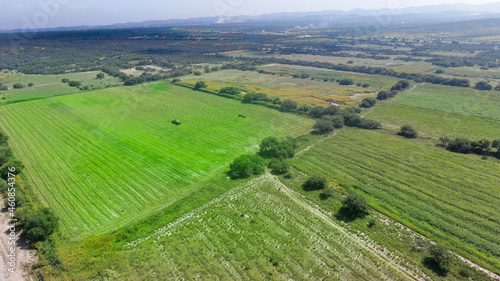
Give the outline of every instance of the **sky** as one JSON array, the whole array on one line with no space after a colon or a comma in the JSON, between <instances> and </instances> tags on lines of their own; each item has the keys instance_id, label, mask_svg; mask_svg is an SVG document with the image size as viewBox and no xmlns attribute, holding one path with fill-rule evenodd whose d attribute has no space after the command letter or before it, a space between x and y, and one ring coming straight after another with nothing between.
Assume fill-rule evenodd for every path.
<instances>
[{"instance_id":1,"label":"sky","mask_svg":"<svg viewBox=\"0 0 500 281\"><path fill-rule=\"evenodd\" d=\"M9 1L4 0L0 10L0 30L7 30L21 28L47 28L65 26L94 25L103 25L128 22L139 22L149 20L181 19L197 17L217 16L254 15L283 12L338 10L350 10L358 8L367 9L396 9L417 6L460 3L475 4L482 4L494 2L499 2L499 0L353 0L349 1L341 0L133 0L21 0Z\"/></svg>"}]
</instances>

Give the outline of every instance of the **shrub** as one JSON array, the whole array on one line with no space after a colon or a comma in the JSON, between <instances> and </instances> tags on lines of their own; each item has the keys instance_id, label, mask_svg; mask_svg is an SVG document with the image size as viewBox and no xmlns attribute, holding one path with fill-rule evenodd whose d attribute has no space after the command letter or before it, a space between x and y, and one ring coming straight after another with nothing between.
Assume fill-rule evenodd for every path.
<instances>
[{"instance_id":1,"label":"shrub","mask_svg":"<svg viewBox=\"0 0 500 281\"><path fill-rule=\"evenodd\" d=\"M375 105L376 103L376 99L372 97L366 97L368 98L364 98L361 103L360 106L365 108L369 108Z\"/></svg>"},{"instance_id":2,"label":"shrub","mask_svg":"<svg viewBox=\"0 0 500 281\"><path fill-rule=\"evenodd\" d=\"M28 207L24 207L19 213L19 221L20 227L24 230L21 232L21 236L24 237L33 243L46 240L56 229L58 226L58 219L52 211L48 208L44 207L40 209L28 209Z\"/></svg>"},{"instance_id":3,"label":"shrub","mask_svg":"<svg viewBox=\"0 0 500 281\"><path fill-rule=\"evenodd\" d=\"M353 79L341 79L340 81L339 79L339 84L342 85L353 85L354 83Z\"/></svg>"},{"instance_id":4,"label":"shrub","mask_svg":"<svg viewBox=\"0 0 500 281\"><path fill-rule=\"evenodd\" d=\"M417 138L418 134L411 125L405 125L401 127L400 130L397 134L406 138Z\"/></svg>"},{"instance_id":5,"label":"shrub","mask_svg":"<svg viewBox=\"0 0 500 281\"><path fill-rule=\"evenodd\" d=\"M339 111L339 107L334 105L331 105L324 109L323 114L324 115L334 115L338 113Z\"/></svg>"},{"instance_id":6,"label":"shrub","mask_svg":"<svg viewBox=\"0 0 500 281\"><path fill-rule=\"evenodd\" d=\"M258 175L264 173L264 160L257 155L242 155L234 160L230 166L230 170L228 173L229 177L233 179L246 178L252 175Z\"/></svg>"},{"instance_id":7,"label":"shrub","mask_svg":"<svg viewBox=\"0 0 500 281\"><path fill-rule=\"evenodd\" d=\"M317 132L322 133L326 133L330 132L334 130L334 126L332 122L330 120L326 119L320 119L322 120L318 120L316 124L313 127Z\"/></svg>"},{"instance_id":8,"label":"shrub","mask_svg":"<svg viewBox=\"0 0 500 281\"><path fill-rule=\"evenodd\" d=\"M314 118L321 118L323 116L324 108L325 107L319 106L312 108L310 112L310 116Z\"/></svg>"},{"instance_id":9,"label":"shrub","mask_svg":"<svg viewBox=\"0 0 500 281\"><path fill-rule=\"evenodd\" d=\"M292 140L284 140L280 141L275 137L268 137L263 140L260 145L260 149L258 153L261 156L265 158L293 158L295 154L295 150L296 146Z\"/></svg>"},{"instance_id":10,"label":"shrub","mask_svg":"<svg viewBox=\"0 0 500 281\"><path fill-rule=\"evenodd\" d=\"M455 138L457 139L450 140L447 145L446 149L453 152L463 153L465 154L470 153L472 148L472 144L470 140L462 138Z\"/></svg>"},{"instance_id":11,"label":"shrub","mask_svg":"<svg viewBox=\"0 0 500 281\"><path fill-rule=\"evenodd\" d=\"M276 158L272 158L267 167L271 169L271 173L277 175L285 174L289 172L290 165L289 162L282 158L278 159Z\"/></svg>"},{"instance_id":12,"label":"shrub","mask_svg":"<svg viewBox=\"0 0 500 281\"><path fill-rule=\"evenodd\" d=\"M20 83L15 83L13 86L14 89L20 89L25 88L23 87L25 86Z\"/></svg>"},{"instance_id":13,"label":"shrub","mask_svg":"<svg viewBox=\"0 0 500 281\"><path fill-rule=\"evenodd\" d=\"M351 191L343 202L343 206L346 210L350 212L351 215L358 215L367 211L368 205L366 200L364 197L353 191Z\"/></svg>"},{"instance_id":14,"label":"shrub","mask_svg":"<svg viewBox=\"0 0 500 281\"><path fill-rule=\"evenodd\" d=\"M446 275L446 273L451 267L453 260L453 256L450 251L443 246L437 244L430 246L429 253L431 258L436 264L441 271Z\"/></svg>"},{"instance_id":15,"label":"shrub","mask_svg":"<svg viewBox=\"0 0 500 281\"><path fill-rule=\"evenodd\" d=\"M477 82L474 88L478 90L492 90L493 88L492 86L485 81L481 81Z\"/></svg>"},{"instance_id":16,"label":"shrub","mask_svg":"<svg viewBox=\"0 0 500 281\"><path fill-rule=\"evenodd\" d=\"M394 94L393 93L386 90L382 90L384 91L380 91L377 95L377 99L379 100L383 100L394 97Z\"/></svg>"},{"instance_id":17,"label":"shrub","mask_svg":"<svg viewBox=\"0 0 500 281\"><path fill-rule=\"evenodd\" d=\"M34 85L34 83L28 83L28 87L33 87Z\"/></svg>"},{"instance_id":18,"label":"shrub","mask_svg":"<svg viewBox=\"0 0 500 281\"><path fill-rule=\"evenodd\" d=\"M207 86L205 82L203 81L198 81L194 84L196 85L192 88L195 90L198 90L203 88L207 88Z\"/></svg>"},{"instance_id":19,"label":"shrub","mask_svg":"<svg viewBox=\"0 0 500 281\"><path fill-rule=\"evenodd\" d=\"M321 200L325 200L333 196L334 194L334 190L332 188L328 187L326 188L324 188L322 192L320 194L320 198Z\"/></svg>"},{"instance_id":20,"label":"shrub","mask_svg":"<svg viewBox=\"0 0 500 281\"><path fill-rule=\"evenodd\" d=\"M322 177L314 175L313 176L307 179L302 185L303 189L307 191L320 190L325 188L326 186L326 179Z\"/></svg>"},{"instance_id":21,"label":"shrub","mask_svg":"<svg viewBox=\"0 0 500 281\"><path fill-rule=\"evenodd\" d=\"M304 79L309 78L309 75L307 74L301 74L300 78Z\"/></svg>"},{"instance_id":22,"label":"shrub","mask_svg":"<svg viewBox=\"0 0 500 281\"><path fill-rule=\"evenodd\" d=\"M373 130L380 129L382 126L383 125L379 122L374 120L368 119L362 119L358 127L364 129Z\"/></svg>"},{"instance_id":23,"label":"shrub","mask_svg":"<svg viewBox=\"0 0 500 281\"><path fill-rule=\"evenodd\" d=\"M79 81L69 81L68 84L70 87L79 87L81 86L81 82Z\"/></svg>"},{"instance_id":24,"label":"shrub","mask_svg":"<svg viewBox=\"0 0 500 281\"><path fill-rule=\"evenodd\" d=\"M68 78L64 78L60 81L63 83L69 83L70 80Z\"/></svg>"},{"instance_id":25,"label":"shrub","mask_svg":"<svg viewBox=\"0 0 500 281\"><path fill-rule=\"evenodd\" d=\"M294 101L289 99L285 99L281 105L281 107L282 111L287 112L291 111L296 109L298 105L297 102Z\"/></svg>"},{"instance_id":26,"label":"shrub","mask_svg":"<svg viewBox=\"0 0 500 281\"><path fill-rule=\"evenodd\" d=\"M343 127L345 122L344 117L339 115L336 115L331 117L331 121L334 127L338 129Z\"/></svg>"},{"instance_id":27,"label":"shrub","mask_svg":"<svg viewBox=\"0 0 500 281\"><path fill-rule=\"evenodd\" d=\"M235 87L224 87L219 90L219 93L222 93L230 95L237 95L241 93L241 90Z\"/></svg>"}]
</instances>

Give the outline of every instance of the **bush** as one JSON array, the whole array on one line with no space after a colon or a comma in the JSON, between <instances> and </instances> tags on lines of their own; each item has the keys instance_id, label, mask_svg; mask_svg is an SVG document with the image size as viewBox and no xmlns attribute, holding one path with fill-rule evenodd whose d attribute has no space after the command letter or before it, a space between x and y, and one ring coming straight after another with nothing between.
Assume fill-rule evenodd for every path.
<instances>
[{"instance_id":1,"label":"bush","mask_svg":"<svg viewBox=\"0 0 500 281\"><path fill-rule=\"evenodd\" d=\"M34 85L34 83L28 83L28 87L33 87Z\"/></svg>"},{"instance_id":2,"label":"bush","mask_svg":"<svg viewBox=\"0 0 500 281\"><path fill-rule=\"evenodd\" d=\"M290 166L289 162L282 158L278 159L276 158L272 158L267 167L271 169L271 173L275 175L279 175L288 173L289 171Z\"/></svg>"},{"instance_id":3,"label":"bush","mask_svg":"<svg viewBox=\"0 0 500 281\"><path fill-rule=\"evenodd\" d=\"M312 108L310 112L310 116L314 118L321 118L323 116L324 108L325 107L319 106Z\"/></svg>"},{"instance_id":4,"label":"bush","mask_svg":"<svg viewBox=\"0 0 500 281\"><path fill-rule=\"evenodd\" d=\"M477 82L474 88L478 90L492 90L493 88L492 86L485 81L479 81L481 82Z\"/></svg>"},{"instance_id":5,"label":"bush","mask_svg":"<svg viewBox=\"0 0 500 281\"><path fill-rule=\"evenodd\" d=\"M366 97L368 98L364 98L361 103L360 106L365 108L369 108L375 105L376 103L376 99L372 97Z\"/></svg>"},{"instance_id":6,"label":"bush","mask_svg":"<svg viewBox=\"0 0 500 281\"><path fill-rule=\"evenodd\" d=\"M472 148L472 144L470 140L462 138L455 138L457 139L450 140L446 148L448 150L454 152L462 153L466 154L470 153Z\"/></svg>"},{"instance_id":7,"label":"bush","mask_svg":"<svg viewBox=\"0 0 500 281\"><path fill-rule=\"evenodd\" d=\"M250 177L252 175L258 175L264 173L264 160L257 155L242 155L234 160L230 166L230 170L228 173L229 177L233 179L244 178Z\"/></svg>"},{"instance_id":8,"label":"bush","mask_svg":"<svg viewBox=\"0 0 500 281\"><path fill-rule=\"evenodd\" d=\"M79 87L81 86L81 82L79 81L69 81L68 84L70 87Z\"/></svg>"},{"instance_id":9,"label":"bush","mask_svg":"<svg viewBox=\"0 0 500 281\"><path fill-rule=\"evenodd\" d=\"M275 137L268 137L263 140L260 145L260 149L258 153L261 156L265 158L278 158L278 159L282 158L286 159L287 158L293 158L295 154L295 150L296 146L292 140L284 140L280 141Z\"/></svg>"},{"instance_id":10,"label":"bush","mask_svg":"<svg viewBox=\"0 0 500 281\"><path fill-rule=\"evenodd\" d=\"M7 144L7 142L9 138L4 132L0 131L0 145L2 146L6 146Z\"/></svg>"},{"instance_id":11,"label":"bush","mask_svg":"<svg viewBox=\"0 0 500 281\"><path fill-rule=\"evenodd\" d=\"M241 93L241 90L235 87L224 87L219 90L219 94L220 93L231 95L237 95Z\"/></svg>"},{"instance_id":12,"label":"bush","mask_svg":"<svg viewBox=\"0 0 500 281\"><path fill-rule=\"evenodd\" d=\"M24 168L24 166L21 161L17 160L10 160L9 162L0 167L0 174L3 179L7 180L9 172L10 173L16 175L20 173L21 173ZM15 171L11 172L9 169L10 167L14 167L15 169Z\"/></svg>"},{"instance_id":13,"label":"bush","mask_svg":"<svg viewBox=\"0 0 500 281\"><path fill-rule=\"evenodd\" d=\"M341 79L340 81L339 79L339 84L342 85L353 85L354 83L353 79Z\"/></svg>"},{"instance_id":14,"label":"bush","mask_svg":"<svg viewBox=\"0 0 500 281\"><path fill-rule=\"evenodd\" d=\"M334 194L334 190L332 188L328 187L326 188L324 188L322 192L320 194L320 198L321 200L325 200L333 196Z\"/></svg>"},{"instance_id":15,"label":"bush","mask_svg":"<svg viewBox=\"0 0 500 281\"><path fill-rule=\"evenodd\" d=\"M69 83L70 80L66 78L64 78L60 81L63 83Z\"/></svg>"},{"instance_id":16,"label":"bush","mask_svg":"<svg viewBox=\"0 0 500 281\"><path fill-rule=\"evenodd\" d=\"M358 215L367 211L368 205L366 200L364 197L353 191L351 191L343 202L343 206L346 210L350 212L351 215Z\"/></svg>"},{"instance_id":17,"label":"bush","mask_svg":"<svg viewBox=\"0 0 500 281\"><path fill-rule=\"evenodd\" d=\"M302 185L303 189L307 191L320 190L325 188L327 184L326 185L327 182L325 178L318 176L314 175L306 180Z\"/></svg>"},{"instance_id":18,"label":"bush","mask_svg":"<svg viewBox=\"0 0 500 281\"><path fill-rule=\"evenodd\" d=\"M309 78L309 75L307 74L301 74L300 78L304 79Z\"/></svg>"},{"instance_id":19,"label":"bush","mask_svg":"<svg viewBox=\"0 0 500 281\"><path fill-rule=\"evenodd\" d=\"M411 125L405 125L401 127L400 130L397 134L406 138L417 138L418 134Z\"/></svg>"},{"instance_id":20,"label":"bush","mask_svg":"<svg viewBox=\"0 0 500 281\"><path fill-rule=\"evenodd\" d=\"M394 93L390 92L386 90L382 90L384 91L380 91L377 95L377 99L379 100L383 100L394 97Z\"/></svg>"},{"instance_id":21,"label":"bush","mask_svg":"<svg viewBox=\"0 0 500 281\"><path fill-rule=\"evenodd\" d=\"M334 127L338 129L343 127L345 122L344 117L339 115L334 115L336 116L331 116L331 121Z\"/></svg>"},{"instance_id":22,"label":"bush","mask_svg":"<svg viewBox=\"0 0 500 281\"><path fill-rule=\"evenodd\" d=\"M358 127L364 129L373 130L380 129L382 126L383 125L379 122L374 120L368 119L362 119Z\"/></svg>"},{"instance_id":23,"label":"bush","mask_svg":"<svg viewBox=\"0 0 500 281\"><path fill-rule=\"evenodd\" d=\"M6 163L13 157L13 153L11 148L9 147L0 147L0 166L1 166Z\"/></svg>"},{"instance_id":24,"label":"bush","mask_svg":"<svg viewBox=\"0 0 500 281\"><path fill-rule=\"evenodd\" d=\"M199 76L203 74L199 71L195 71L192 73L196 76Z\"/></svg>"},{"instance_id":25,"label":"bush","mask_svg":"<svg viewBox=\"0 0 500 281\"><path fill-rule=\"evenodd\" d=\"M20 89L25 88L23 87L25 86L20 83L15 83L13 86L14 89Z\"/></svg>"},{"instance_id":26,"label":"bush","mask_svg":"<svg viewBox=\"0 0 500 281\"><path fill-rule=\"evenodd\" d=\"M48 208L44 207L36 210L25 207L19 213L19 221L20 227L24 230L21 232L21 236L27 239L31 242L34 243L45 240L55 231L58 226L58 219L52 211Z\"/></svg>"},{"instance_id":27,"label":"bush","mask_svg":"<svg viewBox=\"0 0 500 281\"><path fill-rule=\"evenodd\" d=\"M334 115L338 113L339 111L339 107L334 105L331 105L324 109L323 114L324 115Z\"/></svg>"},{"instance_id":28,"label":"bush","mask_svg":"<svg viewBox=\"0 0 500 281\"><path fill-rule=\"evenodd\" d=\"M282 111L287 112L291 111L296 109L298 105L297 102L294 101L289 99L285 99L281 105L281 107Z\"/></svg>"},{"instance_id":29,"label":"bush","mask_svg":"<svg viewBox=\"0 0 500 281\"><path fill-rule=\"evenodd\" d=\"M453 256L449 250L442 246L437 244L430 246L429 253L431 258L436 264L441 271L446 275L446 272L450 269L453 262Z\"/></svg>"},{"instance_id":30,"label":"bush","mask_svg":"<svg viewBox=\"0 0 500 281\"><path fill-rule=\"evenodd\" d=\"M334 126L332 122L330 120L326 119L320 119L322 120L318 120L316 124L312 127L318 132L321 133L326 133L331 132L334 130Z\"/></svg>"},{"instance_id":31,"label":"bush","mask_svg":"<svg viewBox=\"0 0 500 281\"><path fill-rule=\"evenodd\" d=\"M205 82L203 81L197 81L194 87L193 88L194 90L198 90L203 88L207 88L207 86Z\"/></svg>"}]
</instances>

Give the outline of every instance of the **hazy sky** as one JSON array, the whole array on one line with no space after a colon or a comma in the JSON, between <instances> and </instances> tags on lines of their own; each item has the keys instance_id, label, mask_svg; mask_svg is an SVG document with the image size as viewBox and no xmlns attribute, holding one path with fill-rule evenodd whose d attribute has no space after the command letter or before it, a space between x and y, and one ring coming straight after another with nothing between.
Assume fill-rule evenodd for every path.
<instances>
[{"instance_id":1,"label":"hazy sky","mask_svg":"<svg viewBox=\"0 0 500 281\"><path fill-rule=\"evenodd\" d=\"M0 29L31 28L44 28L64 26L95 25L152 20L160 20L178 18L186 18L208 16L254 15L279 12L337 10L349 10L358 8L369 9L395 9L416 6L441 4L446 3L457 3L480 4L500 1L498 0L353 0L349 1L343 0L198 0L65 0L18 0L12 1L2 0L2 6L0 10Z\"/></svg>"}]
</instances>

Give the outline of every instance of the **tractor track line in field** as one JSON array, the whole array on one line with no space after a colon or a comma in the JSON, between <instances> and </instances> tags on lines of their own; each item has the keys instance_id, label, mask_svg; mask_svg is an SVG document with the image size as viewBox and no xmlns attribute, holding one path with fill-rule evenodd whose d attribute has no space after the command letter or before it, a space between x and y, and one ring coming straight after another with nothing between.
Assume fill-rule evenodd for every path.
<instances>
[{"instance_id":1,"label":"tractor track line in field","mask_svg":"<svg viewBox=\"0 0 500 281\"><path fill-rule=\"evenodd\" d=\"M310 205L302 199L300 198L300 194L294 191L284 184L276 177L269 174L280 188L280 190L292 200L321 219L323 221L337 230L341 233L348 237L362 248L368 251L377 257L384 261L393 268L409 279L416 280L428 280L423 276L421 276L410 270L400 265L393 261L393 258L389 258L379 250L375 248L369 246L369 244L364 241L360 238L346 231L345 229L334 222L325 214L321 210Z\"/></svg>"}]
</instances>

